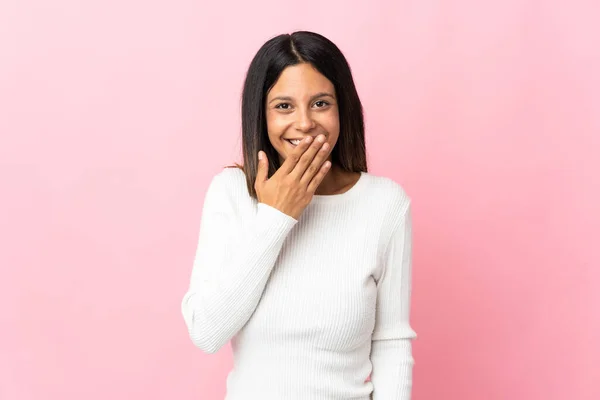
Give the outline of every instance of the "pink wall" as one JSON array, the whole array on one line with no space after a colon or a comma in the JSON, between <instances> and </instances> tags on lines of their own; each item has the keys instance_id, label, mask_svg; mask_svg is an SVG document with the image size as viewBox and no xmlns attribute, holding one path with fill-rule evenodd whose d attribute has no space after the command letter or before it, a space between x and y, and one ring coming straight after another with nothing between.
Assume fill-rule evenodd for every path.
<instances>
[{"instance_id":1,"label":"pink wall","mask_svg":"<svg viewBox=\"0 0 600 400\"><path fill-rule=\"evenodd\" d=\"M0 2L0 267L0 400L67 399L223 399L225 377L231 362L229 348L214 356L205 356L190 343L179 309L193 258L203 195L211 176L240 153L238 101L244 70L261 43L274 34L301 29L318 30L339 44L350 60L366 111L371 172L390 176L402 183L414 199L415 234L413 324L417 331L414 399L509 400L600 399L599 183L600 111L600 7L598 1L399 1L287 3L254 2L150 1L9 0Z\"/></svg>"}]
</instances>

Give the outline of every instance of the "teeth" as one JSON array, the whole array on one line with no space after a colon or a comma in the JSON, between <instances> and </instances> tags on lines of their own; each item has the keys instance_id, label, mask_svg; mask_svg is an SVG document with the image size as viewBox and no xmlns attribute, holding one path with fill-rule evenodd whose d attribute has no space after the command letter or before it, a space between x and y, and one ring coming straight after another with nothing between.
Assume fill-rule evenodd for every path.
<instances>
[{"instance_id":1,"label":"teeth","mask_svg":"<svg viewBox=\"0 0 600 400\"><path fill-rule=\"evenodd\" d=\"M290 140L288 141L294 145L297 145L302 141L298 139L296 140Z\"/></svg>"}]
</instances>

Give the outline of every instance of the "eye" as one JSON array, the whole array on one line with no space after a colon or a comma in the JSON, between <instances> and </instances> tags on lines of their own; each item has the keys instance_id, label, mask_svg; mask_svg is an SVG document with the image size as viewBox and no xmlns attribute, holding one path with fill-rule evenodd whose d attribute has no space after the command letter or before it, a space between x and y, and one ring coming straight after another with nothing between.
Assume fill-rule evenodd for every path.
<instances>
[{"instance_id":1,"label":"eye","mask_svg":"<svg viewBox=\"0 0 600 400\"><path fill-rule=\"evenodd\" d=\"M292 106L288 103L280 103L275 106L276 109L289 110L291 107Z\"/></svg>"},{"instance_id":2,"label":"eye","mask_svg":"<svg viewBox=\"0 0 600 400\"><path fill-rule=\"evenodd\" d=\"M315 102L315 104L317 107L318 108L322 108L330 104L328 102L323 100L318 100L320 101Z\"/></svg>"}]
</instances>

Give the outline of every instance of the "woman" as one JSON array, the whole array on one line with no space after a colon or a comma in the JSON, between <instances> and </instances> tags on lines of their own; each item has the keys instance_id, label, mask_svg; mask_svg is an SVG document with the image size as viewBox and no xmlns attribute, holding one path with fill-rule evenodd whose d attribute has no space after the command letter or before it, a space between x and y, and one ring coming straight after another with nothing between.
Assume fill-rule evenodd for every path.
<instances>
[{"instance_id":1,"label":"woman","mask_svg":"<svg viewBox=\"0 0 600 400\"><path fill-rule=\"evenodd\" d=\"M189 290L183 298L182 311L192 342L206 353L215 353L231 339L235 365L227 379L227 400L410 399L413 361L410 341L417 336L409 324L411 273L411 233L410 200L400 186L391 179L367 173L362 107L346 60L338 48L325 37L308 31L274 37L262 46L249 66L242 97L243 166L222 169L212 180L205 196L198 244Z\"/></svg>"}]
</instances>

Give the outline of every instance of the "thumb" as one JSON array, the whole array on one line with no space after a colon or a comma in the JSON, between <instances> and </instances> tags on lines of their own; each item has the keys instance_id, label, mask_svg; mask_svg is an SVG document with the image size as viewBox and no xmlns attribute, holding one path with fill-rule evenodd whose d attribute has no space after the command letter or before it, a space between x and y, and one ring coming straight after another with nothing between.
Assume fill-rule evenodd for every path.
<instances>
[{"instance_id":1,"label":"thumb","mask_svg":"<svg viewBox=\"0 0 600 400\"><path fill-rule=\"evenodd\" d=\"M261 183L266 181L268 177L268 162L266 154L264 151L259 151L258 156L259 159L258 164L257 173L257 177L256 179L257 183Z\"/></svg>"}]
</instances>

